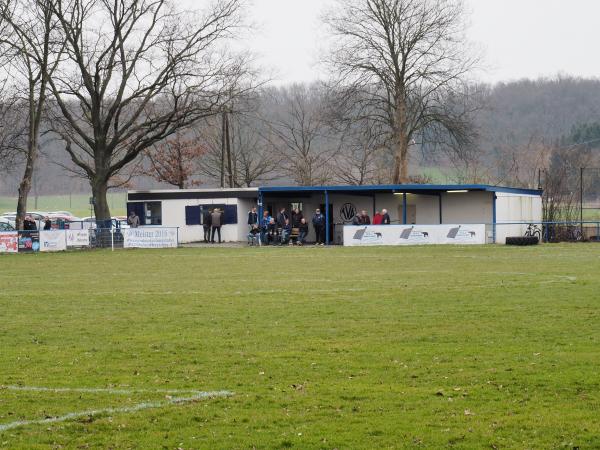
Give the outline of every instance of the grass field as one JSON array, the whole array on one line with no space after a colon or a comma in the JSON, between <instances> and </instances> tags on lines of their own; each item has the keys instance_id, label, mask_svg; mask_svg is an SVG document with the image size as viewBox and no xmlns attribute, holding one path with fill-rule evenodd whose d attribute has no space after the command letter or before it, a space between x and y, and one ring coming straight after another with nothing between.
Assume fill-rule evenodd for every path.
<instances>
[{"instance_id":1,"label":"grass field","mask_svg":"<svg viewBox=\"0 0 600 450\"><path fill-rule=\"evenodd\" d=\"M185 249L149 251L143 250L0 256L0 430L0 448L230 449L263 448L333 449L390 448L600 448L600 379L598 375L600 335L600 244L560 244L526 248L498 247ZM183 394L158 390L231 391L233 396L177 402L172 398ZM16 385L24 387L120 389L124 392L7 390ZM46 419L51 421L7 428L18 421ZM105 413L61 416L112 407Z\"/></svg>"},{"instance_id":2,"label":"grass field","mask_svg":"<svg viewBox=\"0 0 600 450\"><path fill-rule=\"evenodd\" d=\"M89 195L81 194L75 194L71 195L58 195L38 196L36 208L36 201L34 196L30 196L28 200L28 211L53 211L66 210L71 212L78 217L85 217L90 215ZM126 215L126 192L112 192L108 194L108 201L112 215ZM17 197L0 197L0 213L12 211L16 211L17 201Z\"/></svg>"}]
</instances>

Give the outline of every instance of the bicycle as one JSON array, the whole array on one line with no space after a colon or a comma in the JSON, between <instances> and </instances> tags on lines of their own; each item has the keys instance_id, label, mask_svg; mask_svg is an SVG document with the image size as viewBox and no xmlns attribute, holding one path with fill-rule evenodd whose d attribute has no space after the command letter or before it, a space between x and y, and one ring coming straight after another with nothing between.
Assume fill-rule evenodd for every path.
<instances>
[{"instance_id":1,"label":"bicycle","mask_svg":"<svg viewBox=\"0 0 600 450\"><path fill-rule=\"evenodd\" d=\"M540 239L541 241L541 230L537 225L533 224L529 224L525 233L525 237L537 237L539 241Z\"/></svg>"}]
</instances>

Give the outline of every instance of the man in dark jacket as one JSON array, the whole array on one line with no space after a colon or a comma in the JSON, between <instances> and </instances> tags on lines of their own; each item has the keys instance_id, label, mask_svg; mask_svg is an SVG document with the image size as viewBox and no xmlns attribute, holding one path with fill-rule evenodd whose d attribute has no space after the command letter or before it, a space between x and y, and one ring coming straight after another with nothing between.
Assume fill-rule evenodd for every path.
<instances>
[{"instance_id":1,"label":"man in dark jacket","mask_svg":"<svg viewBox=\"0 0 600 450\"><path fill-rule=\"evenodd\" d=\"M257 225L258 223L258 215L256 207L253 207L251 211L248 214L248 224L250 229L252 229L253 225Z\"/></svg>"},{"instance_id":2,"label":"man in dark jacket","mask_svg":"<svg viewBox=\"0 0 600 450\"><path fill-rule=\"evenodd\" d=\"M219 208L215 208L211 216L212 235L211 240L212 243L215 243L215 234L218 234L218 243L221 243L221 228L223 220L223 216Z\"/></svg>"},{"instance_id":3,"label":"man in dark jacket","mask_svg":"<svg viewBox=\"0 0 600 450\"><path fill-rule=\"evenodd\" d=\"M391 222L390 217L387 210L383 208L382 213L382 224L385 225L390 225Z\"/></svg>"},{"instance_id":4,"label":"man in dark jacket","mask_svg":"<svg viewBox=\"0 0 600 450\"><path fill-rule=\"evenodd\" d=\"M286 220L289 220L288 214L286 212L285 208L282 208L277 216L276 221L276 223L279 228L283 228L286 224Z\"/></svg>"},{"instance_id":5,"label":"man in dark jacket","mask_svg":"<svg viewBox=\"0 0 600 450\"><path fill-rule=\"evenodd\" d=\"M31 216L27 215L24 220L23 225L23 229L29 231L36 231L37 229L36 223L32 218Z\"/></svg>"},{"instance_id":6,"label":"man in dark jacket","mask_svg":"<svg viewBox=\"0 0 600 450\"><path fill-rule=\"evenodd\" d=\"M204 242L208 244L211 240L211 228L212 220L211 216L212 212L208 209L203 209L202 222L204 234Z\"/></svg>"},{"instance_id":7,"label":"man in dark jacket","mask_svg":"<svg viewBox=\"0 0 600 450\"><path fill-rule=\"evenodd\" d=\"M300 247L306 243L306 238L308 234L309 227L308 224L304 218L302 218L299 225L299 234L298 238L297 243Z\"/></svg>"},{"instance_id":8,"label":"man in dark jacket","mask_svg":"<svg viewBox=\"0 0 600 450\"><path fill-rule=\"evenodd\" d=\"M297 208L293 210L291 224L293 228L298 228L303 218L303 215L301 211Z\"/></svg>"},{"instance_id":9,"label":"man in dark jacket","mask_svg":"<svg viewBox=\"0 0 600 450\"><path fill-rule=\"evenodd\" d=\"M312 219L312 223L315 230L316 238L316 245L323 245L324 241L324 234L326 218L321 212L320 209L316 209L315 213Z\"/></svg>"}]
</instances>

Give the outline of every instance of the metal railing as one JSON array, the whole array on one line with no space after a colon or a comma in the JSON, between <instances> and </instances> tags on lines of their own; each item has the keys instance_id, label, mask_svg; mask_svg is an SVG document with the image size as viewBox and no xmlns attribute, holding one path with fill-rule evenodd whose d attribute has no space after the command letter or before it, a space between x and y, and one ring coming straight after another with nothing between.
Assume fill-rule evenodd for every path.
<instances>
[{"instance_id":1,"label":"metal railing","mask_svg":"<svg viewBox=\"0 0 600 450\"><path fill-rule=\"evenodd\" d=\"M486 225L487 229L492 231L493 238L493 242L501 243L507 237L537 237L540 242L547 243L570 242L600 242L600 221L526 221L524 222L504 222Z\"/></svg>"}]
</instances>

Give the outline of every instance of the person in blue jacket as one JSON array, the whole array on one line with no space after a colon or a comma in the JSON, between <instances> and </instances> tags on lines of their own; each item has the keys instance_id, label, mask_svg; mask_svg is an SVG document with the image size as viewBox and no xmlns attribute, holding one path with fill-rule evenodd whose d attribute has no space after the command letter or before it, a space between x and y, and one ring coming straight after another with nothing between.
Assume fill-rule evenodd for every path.
<instances>
[{"instance_id":1,"label":"person in blue jacket","mask_svg":"<svg viewBox=\"0 0 600 450\"><path fill-rule=\"evenodd\" d=\"M269 229L270 224L272 220L272 218L269 213L266 209L263 213L263 217L261 218L260 225L260 235L261 243L264 245L268 245L268 239L267 237Z\"/></svg>"}]
</instances>

